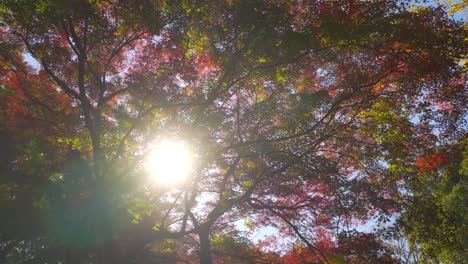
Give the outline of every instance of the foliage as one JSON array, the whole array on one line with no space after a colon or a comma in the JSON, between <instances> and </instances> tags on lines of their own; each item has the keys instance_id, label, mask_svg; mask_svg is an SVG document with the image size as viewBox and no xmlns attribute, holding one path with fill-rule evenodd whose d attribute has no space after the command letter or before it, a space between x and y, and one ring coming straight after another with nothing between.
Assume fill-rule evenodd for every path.
<instances>
[{"instance_id":1,"label":"foliage","mask_svg":"<svg viewBox=\"0 0 468 264\"><path fill-rule=\"evenodd\" d=\"M463 210L466 203L466 163L461 150L466 131L466 57L466 24L451 18L443 6L412 8L407 1L298 1L294 0L212 1L95 1L75 0L5 1L0 2L0 142L4 148L0 155L0 209L7 214L0 221L0 263L151 263L180 261L210 263L338 262L345 260L361 263L390 262L394 260L375 235L352 232L355 227L376 217L385 221L401 211L410 242L421 246L428 257L450 262L462 258L466 217ZM144 171L142 161L149 142L157 142L168 138L183 139L196 153L197 163L190 178L182 185L169 188L152 183ZM252 231L268 226L277 227L280 237L254 243L240 233L236 220L244 220ZM286 238L297 241L294 245L280 249ZM264 253L269 245L277 252Z\"/></svg>"},{"instance_id":2,"label":"foliage","mask_svg":"<svg viewBox=\"0 0 468 264\"><path fill-rule=\"evenodd\" d=\"M466 254L468 213L466 206L468 201L466 196L467 190L467 172L466 168L467 160L466 155L467 151L466 139L453 146L442 148L439 154L432 154L424 160L431 159L430 166L424 163L419 168L425 171L416 179L414 184L412 202L403 216L404 227L409 236L411 242L421 246L423 256L427 262L462 263L466 260ZM444 164L439 161L441 156L447 160Z\"/></svg>"}]
</instances>

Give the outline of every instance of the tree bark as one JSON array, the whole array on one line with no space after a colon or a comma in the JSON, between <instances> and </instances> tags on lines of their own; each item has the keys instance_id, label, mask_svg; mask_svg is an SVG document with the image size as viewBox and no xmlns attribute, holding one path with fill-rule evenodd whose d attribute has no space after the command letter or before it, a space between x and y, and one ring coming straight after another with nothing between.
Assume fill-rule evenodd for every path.
<instances>
[{"instance_id":1,"label":"tree bark","mask_svg":"<svg viewBox=\"0 0 468 264\"><path fill-rule=\"evenodd\" d=\"M212 264L211 247L211 242L209 236L209 227L207 226L202 226L199 231L198 233L200 245L199 255L200 263L203 264Z\"/></svg>"}]
</instances>

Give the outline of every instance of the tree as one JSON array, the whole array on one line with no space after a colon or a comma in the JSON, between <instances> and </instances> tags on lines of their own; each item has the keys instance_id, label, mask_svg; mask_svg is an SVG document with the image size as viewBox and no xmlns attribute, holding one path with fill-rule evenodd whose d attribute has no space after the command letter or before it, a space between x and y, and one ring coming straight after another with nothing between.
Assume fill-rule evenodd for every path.
<instances>
[{"instance_id":1,"label":"tree","mask_svg":"<svg viewBox=\"0 0 468 264\"><path fill-rule=\"evenodd\" d=\"M419 171L419 177L415 179L412 191L411 202L402 218L404 230L406 231L413 246L422 246L422 257L429 263L462 263L466 260L467 215L466 206L467 198L465 194L467 190L466 151L466 139L457 144L440 148L439 153L425 155L418 158L417 163Z\"/></svg>"},{"instance_id":2,"label":"tree","mask_svg":"<svg viewBox=\"0 0 468 264\"><path fill-rule=\"evenodd\" d=\"M233 220L251 218L254 227L269 225L277 226L285 236L296 237L320 262L328 262L327 250L343 230L350 231L355 221L366 221L376 213L390 215L400 209L401 189L418 174L416 156L437 142L431 136L436 128L442 141L463 137L464 73L459 61L466 52L463 23L450 20L442 7L410 10L404 1L340 1L336 4L325 1L78 1L4 1L1 6L2 38L1 46L2 84L1 103L2 140L13 143L2 167L2 187L10 194L2 199L2 208L26 208L25 212L41 215L41 221L32 224L28 215L11 215L5 219L12 227L1 230L3 256L7 263L17 260L109 263L150 262L158 256L169 262L175 259L159 253L168 245L184 248L185 252L197 252L200 263L211 263L217 248L216 239L235 228ZM198 154L198 163L191 178L183 185L168 189L152 186L146 181L142 163L145 143L167 137L183 138ZM34 57L40 65L36 68L27 66L22 54ZM25 226L32 229L20 237L15 234ZM26 183L14 176L23 174ZM20 135L26 128L31 134Z\"/></svg>"},{"instance_id":3,"label":"tree","mask_svg":"<svg viewBox=\"0 0 468 264\"><path fill-rule=\"evenodd\" d=\"M396 263L395 259L391 256L392 253L375 234L371 234L352 232L347 233L343 232L338 237L337 245L333 247L327 247L327 254L329 263L351 263L356 264L379 263ZM305 248L298 247L291 252L283 256L284 263L322 263L320 257Z\"/></svg>"}]
</instances>

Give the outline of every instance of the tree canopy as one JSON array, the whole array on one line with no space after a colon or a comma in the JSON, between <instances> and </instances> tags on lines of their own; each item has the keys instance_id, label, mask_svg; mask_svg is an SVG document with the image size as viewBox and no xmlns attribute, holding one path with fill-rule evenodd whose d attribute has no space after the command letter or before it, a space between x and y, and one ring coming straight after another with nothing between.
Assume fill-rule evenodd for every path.
<instances>
[{"instance_id":1,"label":"tree canopy","mask_svg":"<svg viewBox=\"0 0 468 264\"><path fill-rule=\"evenodd\" d=\"M159 0L129 1L3 0L0 5L0 177L0 263L420 263L462 263L467 258L467 170L466 147L467 23L453 18L447 5L416 5L411 1L232 0L214 1ZM144 165L151 144L167 140L183 141L194 155L190 176L180 185L164 185L152 180ZM401 249L412 252L402 256L389 241L402 234L408 245ZM268 228L277 230L264 239L253 239L252 234ZM358 231L362 225L373 225L376 230Z\"/></svg>"}]
</instances>

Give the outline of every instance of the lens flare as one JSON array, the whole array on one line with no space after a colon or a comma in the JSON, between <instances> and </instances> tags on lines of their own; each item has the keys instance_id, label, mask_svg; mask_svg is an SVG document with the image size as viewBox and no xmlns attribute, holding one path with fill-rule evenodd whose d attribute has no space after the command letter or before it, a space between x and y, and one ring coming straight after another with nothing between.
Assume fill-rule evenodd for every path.
<instances>
[{"instance_id":1,"label":"lens flare","mask_svg":"<svg viewBox=\"0 0 468 264\"><path fill-rule=\"evenodd\" d=\"M150 147L150 150L144 162L144 168L157 183L163 185L173 185L183 183L188 177L192 169L192 157L191 153L186 145L183 141L170 141L164 140Z\"/></svg>"}]
</instances>

